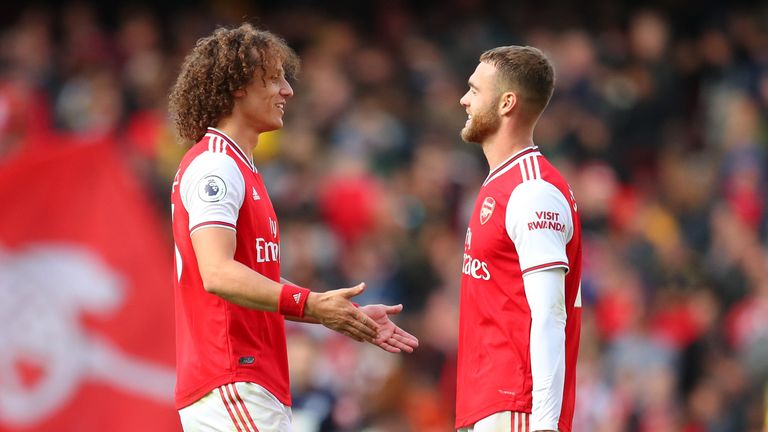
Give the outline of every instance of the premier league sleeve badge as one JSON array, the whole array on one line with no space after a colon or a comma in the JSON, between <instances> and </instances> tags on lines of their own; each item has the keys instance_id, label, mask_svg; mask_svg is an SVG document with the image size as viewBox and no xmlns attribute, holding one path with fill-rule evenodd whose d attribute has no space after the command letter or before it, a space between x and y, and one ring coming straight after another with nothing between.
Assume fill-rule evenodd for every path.
<instances>
[{"instance_id":1,"label":"premier league sleeve badge","mask_svg":"<svg viewBox=\"0 0 768 432\"><path fill-rule=\"evenodd\" d=\"M225 182L220 177L213 175L209 175L200 180L198 184L198 194L201 199L206 202L217 202L225 197L227 190Z\"/></svg>"}]
</instances>

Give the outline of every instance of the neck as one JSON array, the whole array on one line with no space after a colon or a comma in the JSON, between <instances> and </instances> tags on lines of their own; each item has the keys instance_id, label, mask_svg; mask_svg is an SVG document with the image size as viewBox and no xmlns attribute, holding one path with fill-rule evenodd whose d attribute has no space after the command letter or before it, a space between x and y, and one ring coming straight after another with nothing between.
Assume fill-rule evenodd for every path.
<instances>
[{"instance_id":1,"label":"neck","mask_svg":"<svg viewBox=\"0 0 768 432\"><path fill-rule=\"evenodd\" d=\"M490 167L491 171L497 167L512 155L524 149L534 145L532 136L534 127L508 127L506 128L500 127L496 133L483 141L482 148Z\"/></svg>"},{"instance_id":2,"label":"neck","mask_svg":"<svg viewBox=\"0 0 768 432\"><path fill-rule=\"evenodd\" d=\"M229 117L218 122L216 128L222 131L235 141L241 148L245 154L250 156L258 143L260 133L255 130L240 123L234 120L233 117Z\"/></svg>"}]
</instances>

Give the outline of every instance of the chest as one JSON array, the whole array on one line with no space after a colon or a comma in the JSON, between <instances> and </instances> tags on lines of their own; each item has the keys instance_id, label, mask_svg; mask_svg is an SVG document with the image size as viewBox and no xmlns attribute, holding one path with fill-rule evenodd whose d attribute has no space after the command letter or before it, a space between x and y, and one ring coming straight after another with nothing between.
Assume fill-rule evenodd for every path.
<instances>
[{"instance_id":1,"label":"chest","mask_svg":"<svg viewBox=\"0 0 768 432\"><path fill-rule=\"evenodd\" d=\"M496 254L508 252L515 248L507 233L505 219L509 197L495 191L483 188L479 193L472 212L465 238L464 250L467 255L484 260Z\"/></svg>"},{"instance_id":2,"label":"chest","mask_svg":"<svg viewBox=\"0 0 768 432\"><path fill-rule=\"evenodd\" d=\"M245 186L245 192L243 202L238 220L240 225L239 229L245 229L245 234L254 239L257 244L279 244L280 234L276 214L261 176L258 172L244 172Z\"/></svg>"}]
</instances>

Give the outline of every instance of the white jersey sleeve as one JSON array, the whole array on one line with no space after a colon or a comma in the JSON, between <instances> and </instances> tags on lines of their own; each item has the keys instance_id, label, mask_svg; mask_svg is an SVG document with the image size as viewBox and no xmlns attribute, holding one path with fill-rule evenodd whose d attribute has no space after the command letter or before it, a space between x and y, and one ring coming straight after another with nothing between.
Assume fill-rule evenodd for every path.
<instances>
[{"instance_id":1,"label":"white jersey sleeve","mask_svg":"<svg viewBox=\"0 0 768 432\"><path fill-rule=\"evenodd\" d=\"M180 183L180 198L189 216L189 228L191 233L198 229L211 226L223 227L236 230L237 218L245 196L245 182L243 176L236 163L232 158L222 153L204 152L199 155L191 162L182 176Z\"/></svg>"},{"instance_id":2,"label":"white jersey sleeve","mask_svg":"<svg viewBox=\"0 0 768 432\"><path fill-rule=\"evenodd\" d=\"M560 267L543 270L529 273L523 276L525 293L531 312L530 347L530 358L532 381L532 401L531 430L557 430L562 406L565 370L565 330L567 315L565 304L564 289L565 273Z\"/></svg>"},{"instance_id":3,"label":"white jersey sleeve","mask_svg":"<svg viewBox=\"0 0 768 432\"><path fill-rule=\"evenodd\" d=\"M507 233L515 245L523 274L550 268L562 267L568 270L568 260L565 247L573 235L573 223L569 204L561 192L553 185L541 179L522 182L513 190L507 205L505 219Z\"/></svg>"}]
</instances>

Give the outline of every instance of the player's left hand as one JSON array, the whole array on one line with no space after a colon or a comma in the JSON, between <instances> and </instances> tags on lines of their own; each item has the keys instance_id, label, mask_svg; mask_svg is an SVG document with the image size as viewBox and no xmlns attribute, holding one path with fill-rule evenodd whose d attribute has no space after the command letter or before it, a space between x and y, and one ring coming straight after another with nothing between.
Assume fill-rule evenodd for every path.
<instances>
[{"instance_id":1,"label":"player's left hand","mask_svg":"<svg viewBox=\"0 0 768 432\"><path fill-rule=\"evenodd\" d=\"M374 339L371 343L386 351L393 353L398 353L402 351L410 353L417 347L419 343L417 338L395 325L388 316L397 314L403 310L402 304L391 306L376 304L372 305L360 306L359 310L373 320L379 327L378 337Z\"/></svg>"}]
</instances>

